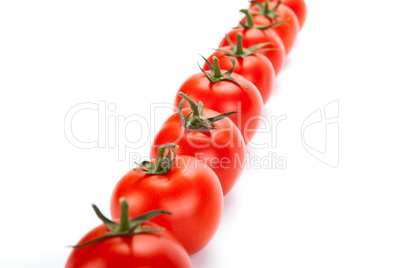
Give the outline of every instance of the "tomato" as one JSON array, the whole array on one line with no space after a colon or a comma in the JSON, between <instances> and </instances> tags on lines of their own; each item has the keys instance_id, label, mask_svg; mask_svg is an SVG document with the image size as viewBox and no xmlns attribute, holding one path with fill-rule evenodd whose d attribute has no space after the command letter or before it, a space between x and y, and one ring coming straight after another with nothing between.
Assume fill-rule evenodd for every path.
<instances>
[{"instance_id":1,"label":"tomato","mask_svg":"<svg viewBox=\"0 0 402 268\"><path fill-rule=\"evenodd\" d=\"M251 16L247 10L240 10L244 13L249 17L246 21L241 27L232 29L227 35L234 44L236 40L237 33L241 33L243 37L243 45L245 48L249 48L255 45L262 43L272 42L273 44L268 47L276 50L262 51L261 54L267 57L271 62L274 68L276 76L278 75L284 63L286 55L284 45L281 39L277 33L271 29L266 27L273 27L269 25L264 27L262 26L256 25L255 26ZM223 38L219 46L220 47L228 46L229 44L227 38Z\"/></svg>"},{"instance_id":2,"label":"tomato","mask_svg":"<svg viewBox=\"0 0 402 268\"><path fill-rule=\"evenodd\" d=\"M260 117L263 111L263 102L260 93L253 83L238 74L232 73L234 67L223 75L219 66L219 59L213 58L214 65L208 62L212 71L203 71L190 76L181 86L178 92L182 92L192 99L202 101L210 109L221 113L225 113L233 111L240 111L240 113L229 116L239 129L243 137L246 144L250 141L257 131L260 121ZM178 107L181 99L178 95L173 103ZM186 102L183 107L190 107ZM234 64L234 59L230 58L232 64Z\"/></svg>"},{"instance_id":3,"label":"tomato","mask_svg":"<svg viewBox=\"0 0 402 268\"><path fill-rule=\"evenodd\" d=\"M286 53L287 54L289 53L295 41L300 28L298 20L296 16L292 10L288 7L286 5L282 5L281 2L273 3L268 0L263 3L256 2L251 6L249 10L252 15L253 19L255 25L268 25L280 22L282 22L280 25L270 28L278 34L282 41L284 45ZM247 18L245 17L240 21L244 22Z\"/></svg>"},{"instance_id":4,"label":"tomato","mask_svg":"<svg viewBox=\"0 0 402 268\"><path fill-rule=\"evenodd\" d=\"M281 2L282 4L287 6L294 12L297 17L299 22L300 30L302 29L305 23L306 19L307 12L307 8L304 0L282 0ZM266 1L267 0L256 0L254 1L262 3ZM276 0L271 1L274 3L275 3L279 2Z\"/></svg>"},{"instance_id":5,"label":"tomato","mask_svg":"<svg viewBox=\"0 0 402 268\"><path fill-rule=\"evenodd\" d=\"M191 104L191 108L182 109L179 107L178 113L174 114L167 119L155 137L150 153L151 157L157 157L158 153L158 148L161 144L172 143L179 145L179 148L175 150L178 155L187 155L192 156L204 161L210 167L214 170L220 181L224 196L231 190L242 173L243 167L241 164L245 156L245 145L241 134L239 130L229 118L223 118L233 113L222 115L215 111L208 109L204 109L184 94L178 93ZM183 124L183 118L187 118ZM180 104L184 104L183 100Z\"/></svg>"},{"instance_id":6,"label":"tomato","mask_svg":"<svg viewBox=\"0 0 402 268\"><path fill-rule=\"evenodd\" d=\"M304 0L283 0L282 3L290 8L294 12L298 19L300 27L300 31L302 29L305 23L307 14L307 8Z\"/></svg>"},{"instance_id":7,"label":"tomato","mask_svg":"<svg viewBox=\"0 0 402 268\"><path fill-rule=\"evenodd\" d=\"M270 44L266 43L259 44L254 48L245 49L243 46L242 36L239 31L236 36L237 40L237 46L232 43L229 38L228 42L231 46L221 47L207 59L212 62L213 55L218 58L222 69L230 69L232 65L231 61L225 56L232 56L235 61L235 67L233 72L242 76L252 82L256 86L260 93L264 104L268 101L274 86L275 72L271 62L264 56L259 53L259 51L264 51L263 47ZM203 69L206 70L210 69L207 64L204 64Z\"/></svg>"},{"instance_id":8,"label":"tomato","mask_svg":"<svg viewBox=\"0 0 402 268\"><path fill-rule=\"evenodd\" d=\"M179 156L171 158L173 148L177 148L176 145L168 144L160 147L158 157L155 163L144 161L134 170L130 170L115 186L111 199L111 216L115 217L120 214L119 197L124 196L130 205L129 214L132 217L154 209L162 209L172 212L172 215L161 215L152 221L164 227L182 244L189 254L193 254L205 247L215 234L220 222L223 206L223 195L219 180L213 170L202 161L190 156ZM163 159L165 149L170 151Z\"/></svg>"},{"instance_id":9,"label":"tomato","mask_svg":"<svg viewBox=\"0 0 402 268\"><path fill-rule=\"evenodd\" d=\"M120 224L109 220L104 217L96 207L94 208L104 224L95 228L85 235L74 248L69 257L66 264L65 268L107 268L116 267L123 268L127 267L134 268L150 267L155 268L163 267L170 268L190 268L191 264L190 259L186 251L183 247L170 233L154 223L146 221L156 215L168 212L162 211L154 211L143 215L139 218L129 220L127 211L128 209L126 201L122 198L121 203L122 211L126 211L121 216Z\"/></svg>"}]
</instances>

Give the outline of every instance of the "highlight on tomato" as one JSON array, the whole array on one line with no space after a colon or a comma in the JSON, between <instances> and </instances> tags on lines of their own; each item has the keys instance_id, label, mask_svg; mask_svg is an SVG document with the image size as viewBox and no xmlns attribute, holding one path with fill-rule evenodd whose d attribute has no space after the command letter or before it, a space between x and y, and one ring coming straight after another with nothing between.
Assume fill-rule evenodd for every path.
<instances>
[{"instance_id":1,"label":"highlight on tomato","mask_svg":"<svg viewBox=\"0 0 402 268\"><path fill-rule=\"evenodd\" d=\"M73 249L68 259L65 268L72 268L93 267L100 268L113 267L126 268L137 268L148 267L157 268L161 267L172 268L190 268L191 264L189 256L181 244L166 230L155 223L148 221L159 215L170 215L170 212L162 210L154 210L130 219L128 213L129 208L125 198L119 198L119 204L121 213L119 221L112 221L106 218L94 204L93 207L98 217L102 220L103 224L93 229L83 237Z\"/></svg>"},{"instance_id":2,"label":"highlight on tomato","mask_svg":"<svg viewBox=\"0 0 402 268\"><path fill-rule=\"evenodd\" d=\"M263 112L263 103L261 95L254 84L240 75L233 73L235 66L235 59L228 57L233 66L230 70L223 72L219 65L219 59L213 56L212 63L205 59L210 71L204 71L200 66L201 72L193 75L186 79L177 91L186 94L189 98L201 101L210 109L222 113L226 113L234 111L240 112L229 116L241 132L246 145L258 131L258 127L261 121L261 116ZM179 106L181 99L177 94L174 103L175 107ZM190 105L186 102L183 107L187 109Z\"/></svg>"},{"instance_id":3,"label":"highlight on tomato","mask_svg":"<svg viewBox=\"0 0 402 268\"><path fill-rule=\"evenodd\" d=\"M300 28L299 23L297 17L291 9L285 5L281 4L281 0L275 3L269 0L262 3L255 1L251 1L251 5L249 9L250 14L252 15L253 21L255 25L270 25L279 23L280 24L270 28L277 33L283 42L286 53L287 55L293 46ZM244 22L248 17L244 17L240 22Z\"/></svg>"},{"instance_id":4,"label":"highlight on tomato","mask_svg":"<svg viewBox=\"0 0 402 268\"><path fill-rule=\"evenodd\" d=\"M221 114L217 112L203 107L205 105L200 101L198 104L186 95L181 92L178 94L182 99L178 108L178 112L169 117L164 123L156 135L151 148L151 157L157 157L158 153L158 148L161 144L170 143L175 143L180 147L175 151L179 155L188 155L204 161L216 174L219 178L224 196L231 190L239 178L244 168L242 164L245 156L245 146L243 138L239 130L233 122L227 117L237 112L237 111ZM190 108L183 108L185 100L190 104Z\"/></svg>"},{"instance_id":5,"label":"highlight on tomato","mask_svg":"<svg viewBox=\"0 0 402 268\"><path fill-rule=\"evenodd\" d=\"M243 37L241 33L237 31L236 40L236 46L227 35L226 38L229 45L218 49L212 55L208 57L208 61L212 61L214 56L218 58L221 69L230 69L232 66L232 62L227 58L230 57L235 60L235 67L233 72L242 76L252 82L256 86L260 93L264 104L267 102L273 90L275 76L275 72L271 62L266 57L260 54L263 52L272 50L272 48L263 48L273 44L269 42L257 44L246 49L243 45ZM209 66L205 63L203 67L205 71L210 70Z\"/></svg>"},{"instance_id":6,"label":"highlight on tomato","mask_svg":"<svg viewBox=\"0 0 402 268\"><path fill-rule=\"evenodd\" d=\"M160 209L172 212L172 215L161 215L152 221L166 228L183 246L189 254L193 254L205 247L214 235L220 223L223 207L223 196L221 186L218 178L214 171L202 161L191 156L176 155L175 149L179 147L175 144L165 144L158 149L158 157L152 161L144 161L138 164L137 168L131 170L118 182L113 191L111 199L111 216L116 218L121 212L119 197L124 196L130 206L129 211L130 217L135 217L151 210Z\"/></svg>"},{"instance_id":7,"label":"highlight on tomato","mask_svg":"<svg viewBox=\"0 0 402 268\"><path fill-rule=\"evenodd\" d=\"M261 43L272 43L269 48L273 49L261 52L261 54L267 57L273 65L276 75L278 75L284 64L286 55L284 44L279 36L272 28L279 26L282 22L275 23L266 25L255 25L254 21L252 16L248 10L243 9L239 11L247 16L244 22L240 21L240 26L231 30L226 36L234 43L236 42L237 33L241 33L243 37L243 45L246 49ZM228 41L226 37L224 37L218 47L223 47L229 45Z\"/></svg>"}]
</instances>

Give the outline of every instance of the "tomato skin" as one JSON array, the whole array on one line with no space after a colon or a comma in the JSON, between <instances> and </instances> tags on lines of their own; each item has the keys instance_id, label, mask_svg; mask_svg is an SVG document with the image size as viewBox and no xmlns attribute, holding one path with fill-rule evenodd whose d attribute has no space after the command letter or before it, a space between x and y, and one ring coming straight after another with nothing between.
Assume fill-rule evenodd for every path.
<instances>
[{"instance_id":1,"label":"tomato skin","mask_svg":"<svg viewBox=\"0 0 402 268\"><path fill-rule=\"evenodd\" d=\"M232 57L235 61L235 65L234 72L242 76L252 82L256 86L260 93L264 104L267 102L272 92L274 86L275 72L271 62L265 57L257 53L258 54L249 55L244 58ZM221 68L227 70L232 68L232 64L230 60L226 58L224 53L217 51L208 58L209 61L212 61L212 57L215 56L220 60L220 64ZM222 47L219 49L227 51L232 51L231 46ZM203 67L204 70L209 70L209 66L205 63Z\"/></svg>"},{"instance_id":2,"label":"tomato skin","mask_svg":"<svg viewBox=\"0 0 402 268\"><path fill-rule=\"evenodd\" d=\"M305 23L307 14L307 8L304 0L283 0L282 3L289 7L294 12L298 19L300 27L300 31L302 29Z\"/></svg>"},{"instance_id":3,"label":"tomato skin","mask_svg":"<svg viewBox=\"0 0 402 268\"><path fill-rule=\"evenodd\" d=\"M161 267L172 268L178 267L185 268L191 268L191 261L185 249L179 243L167 230L155 232L138 234L130 236L124 236L108 238L81 248L73 249L66 263L66 268L111 268L118 267L123 268L127 267L134 268L139 268L148 267L157 268ZM104 225L100 225L92 230L83 237L78 244L82 244L108 233L109 229ZM161 228L157 224L150 222L146 222L141 225L144 228Z\"/></svg>"},{"instance_id":4,"label":"tomato skin","mask_svg":"<svg viewBox=\"0 0 402 268\"><path fill-rule=\"evenodd\" d=\"M281 4L288 6L295 14L299 22L299 29L300 31L303 27L305 23L307 15L307 9L306 4L304 0L282 0ZM255 1L263 3L267 0L255 0ZM277 0L273 0L272 3L276 3L278 2Z\"/></svg>"},{"instance_id":5,"label":"tomato skin","mask_svg":"<svg viewBox=\"0 0 402 268\"><path fill-rule=\"evenodd\" d=\"M243 46L246 48L262 43L270 42L274 43L263 48L274 48L277 50L265 51L260 53L268 58L272 64L276 75L278 75L285 61L286 55L284 45L282 41L276 32L271 29L262 30L253 28L245 29L247 28L233 28L227 35L233 43L236 43L236 36L239 31L243 36ZM219 43L219 48L229 46L229 44L226 38L223 38L220 44Z\"/></svg>"},{"instance_id":6,"label":"tomato skin","mask_svg":"<svg viewBox=\"0 0 402 268\"><path fill-rule=\"evenodd\" d=\"M274 14L280 16L273 20L272 20L262 15L253 15L252 17L255 25L267 25L279 22L284 21L282 24L276 27L272 27L271 29L276 32L283 42L286 53L286 56L290 52L296 39L298 33L300 29L299 22L297 17L291 9L285 5L280 4ZM253 12L259 11L257 7L252 5L249 10ZM275 7L276 3L269 2L269 8L271 9ZM240 21L244 22L246 20L246 16Z\"/></svg>"},{"instance_id":7,"label":"tomato skin","mask_svg":"<svg viewBox=\"0 0 402 268\"><path fill-rule=\"evenodd\" d=\"M219 178L224 196L231 190L239 178L243 170L241 164L245 156L245 145L241 133L231 120L227 118L215 122L216 129L208 130L189 130L185 129L177 113L175 113L166 120L155 137L150 154L151 158L156 158L158 154L158 149L160 145L168 143L174 143L180 146L175 150L178 155L187 155L192 156L204 161L207 165L211 167ZM204 108L204 118L211 118L219 115L220 113ZM182 115L185 116L193 111L189 108L182 109ZM225 163L222 161L225 157Z\"/></svg>"},{"instance_id":8,"label":"tomato skin","mask_svg":"<svg viewBox=\"0 0 402 268\"><path fill-rule=\"evenodd\" d=\"M202 101L205 107L218 112L223 113L235 111L240 111L239 113L231 115L230 118L239 129L246 144L250 141L257 131L251 129L258 129L260 122L257 117L262 115L263 111L263 102L260 93L254 84L238 74L232 73L230 76L248 88L248 90L245 88L231 81L226 80L215 82L210 82L203 72L190 76L181 86L178 91L188 95L192 99L196 101ZM177 107L182 99L177 94L173 104ZM185 108L189 107L187 101L184 105Z\"/></svg>"},{"instance_id":9,"label":"tomato skin","mask_svg":"<svg viewBox=\"0 0 402 268\"><path fill-rule=\"evenodd\" d=\"M131 218L152 210L161 209L172 212L172 215L161 215L153 219L152 221L166 228L183 246L189 254L193 254L197 252L207 245L214 235L219 225L223 208L223 195L219 180L215 172L202 161L190 156L177 156L176 160L168 173L160 175L149 175L138 173L137 171L131 170L117 183L111 197L111 214L114 219L120 216L120 207L119 198L124 196L129 206L129 214Z\"/></svg>"}]
</instances>

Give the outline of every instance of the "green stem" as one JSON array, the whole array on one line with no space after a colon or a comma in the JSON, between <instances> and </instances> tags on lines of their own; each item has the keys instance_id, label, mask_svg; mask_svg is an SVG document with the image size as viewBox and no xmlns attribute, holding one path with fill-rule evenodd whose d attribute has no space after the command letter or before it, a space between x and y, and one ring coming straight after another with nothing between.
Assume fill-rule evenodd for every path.
<instances>
[{"instance_id":1,"label":"green stem","mask_svg":"<svg viewBox=\"0 0 402 268\"><path fill-rule=\"evenodd\" d=\"M188 129L203 130L207 130L216 129L216 127L213 123L233 114L238 112L238 111L221 114L217 116L210 118L203 118L203 103L200 101L198 104L185 94L179 91L178 95L183 98L180 103L178 109L178 114L183 124L184 128ZM185 100L189 102L191 107L193 116L188 116L192 114L189 114L184 117L181 113L184 105Z\"/></svg>"},{"instance_id":2,"label":"green stem","mask_svg":"<svg viewBox=\"0 0 402 268\"><path fill-rule=\"evenodd\" d=\"M170 144L165 144L159 147L158 151L158 155L156 159L156 164L148 161L144 161L138 164L137 162L138 167L133 169L135 170L134 171L144 174L152 174L154 175L159 174L157 175L165 174L170 171L171 168L175 160L176 156L176 154L174 150L175 149L179 148L179 146L178 145L169 143ZM165 158L164 156L165 154L165 150L169 150ZM173 153L173 158L172 155L172 151ZM146 170L144 171L141 170Z\"/></svg>"},{"instance_id":3,"label":"green stem","mask_svg":"<svg viewBox=\"0 0 402 268\"><path fill-rule=\"evenodd\" d=\"M219 59L215 56L213 56L213 60L214 72L214 76L218 78L221 77L222 77L222 75L219 64Z\"/></svg>"},{"instance_id":4,"label":"green stem","mask_svg":"<svg viewBox=\"0 0 402 268\"><path fill-rule=\"evenodd\" d=\"M251 14L248 10L244 9L240 10L240 12L244 13L246 16L246 21L244 22L241 21L239 22L241 26L247 29L249 29L253 28L263 30L280 26L281 25L286 21L283 21L285 20L274 23L270 23L265 25L254 25L253 19ZM253 15L263 15L267 16L267 15L256 12L258 13L253 13ZM278 16L274 14L274 18L278 17ZM270 10L269 12L274 12L274 10Z\"/></svg>"},{"instance_id":5,"label":"green stem","mask_svg":"<svg viewBox=\"0 0 402 268\"><path fill-rule=\"evenodd\" d=\"M125 232L129 230L130 228L130 221L128 211L128 205L125 199L124 198L120 198L120 205L121 211L120 224L119 231L121 232Z\"/></svg>"},{"instance_id":6,"label":"green stem","mask_svg":"<svg viewBox=\"0 0 402 268\"><path fill-rule=\"evenodd\" d=\"M242 35L239 31L236 36L237 44L236 50L235 53L237 55L242 55L244 54L243 45Z\"/></svg>"},{"instance_id":7,"label":"green stem","mask_svg":"<svg viewBox=\"0 0 402 268\"><path fill-rule=\"evenodd\" d=\"M264 6L263 5L263 10L264 14L268 14L269 12L269 5L268 7L269 2L268 0Z\"/></svg>"},{"instance_id":8,"label":"green stem","mask_svg":"<svg viewBox=\"0 0 402 268\"><path fill-rule=\"evenodd\" d=\"M241 10L240 11L240 12L245 14L246 18L246 24L248 28L252 28L254 27L254 23L252 17L250 13L247 9L243 9Z\"/></svg>"},{"instance_id":9,"label":"green stem","mask_svg":"<svg viewBox=\"0 0 402 268\"><path fill-rule=\"evenodd\" d=\"M271 20L273 20L279 17L280 16L276 14L276 12L278 8L281 4L281 1L277 1L279 2L271 9L270 10L269 5L270 1L268 0L263 4L259 2L253 1L250 2L255 5L257 7L258 11L259 12L251 12L251 14L256 15L261 15Z\"/></svg>"},{"instance_id":10,"label":"green stem","mask_svg":"<svg viewBox=\"0 0 402 268\"><path fill-rule=\"evenodd\" d=\"M185 94L181 92L180 92L177 94L189 103L193 113L195 117L202 117L203 113L202 109L200 112L200 109L202 106L201 107L189 97ZM179 116L180 116L182 108L182 107L183 106L179 107L180 113L179 111ZM184 106L184 101L183 104Z\"/></svg>"},{"instance_id":11,"label":"green stem","mask_svg":"<svg viewBox=\"0 0 402 268\"><path fill-rule=\"evenodd\" d=\"M157 161L156 166L156 170L159 171L161 170L163 161L162 161L163 159L165 150L162 148L163 149L159 148L158 151Z\"/></svg>"},{"instance_id":12,"label":"green stem","mask_svg":"<svg viewBox=\"0 0 402 268\"><path fill-rule=\"evenodd\" d=\"M112 237L125 236L130 236L134 235L148 232L163 231L165 228L142 228L141 225L145 222L157 216L162 214L166 214L171 215L172 213L167 211L161 210L154 210L138 216L134 218L130 219L128 213L129 208L124 196L119 199L121 211L121 219L119 224L108 219L103 215L95 205L93 205L95 212L109 230L109 232L99 237L93 239L84 243L73 246L76 249L82 248L93 243L97 243Z\"/></svg>"},{"instance_id":13,"label":"green stem","mask_svg":"<svg viewBox=\"0 0 402 268\"><path fill-rule=\"evenodd\" d=\"M248 88L230 76L233 72L235 68L235 61L233 58L227 57L231 62L233 66L232 67L231 69L226 72L226 73L222 74L221 71L219 64L219 59L215 56L213 56L213 65L210 61L203 57L203 58L211 71L211 73L209 73L204 70L199 66L200 69L208 79L210 82L214 83L220 81L227 80L231 81L248 90L250 90Z\"/></svg>"},{"instance_id":14,"label":"green stem","mask_svg":"<svg viewBox=\"0 0 402 268\"><path fill-rule=\"evenodd\" d=\"M228 51L220 49L214 49L229 56L245 59L246 56L252 55L261 52L270 50L274 50L276 48L265 48L265 49L262 47L274 44L270 42L257 44L248 48L244 48L242 42L243 35L242 37L242 35L239 31L236 36L237 42L237 46L235 46L227 35L225 35L226 38L231 47L231 51Z\"/></svg>"}]
</instances>

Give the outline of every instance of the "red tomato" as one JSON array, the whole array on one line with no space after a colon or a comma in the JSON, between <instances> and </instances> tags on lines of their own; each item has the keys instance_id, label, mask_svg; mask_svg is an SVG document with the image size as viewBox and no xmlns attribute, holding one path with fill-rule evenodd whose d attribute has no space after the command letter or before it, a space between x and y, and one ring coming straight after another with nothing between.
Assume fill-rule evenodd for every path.
<instances>
[{"instance_id":1,"label":"red tomato","mask_svg":"<svg viewBox=\"0 0 402 268\"><path fill-rule=\"evenodd\" d=\"M237 47L228 46L222 47L207 59L212 62L213 55L219 59L221 69L229 70L232 66L232 62L225 56L231 55L235 61L234 73L238 74L249 80L256 86L260 93L264 104L267 102L272 92L274 86L275 72L271 62L264 56L257 52L260 50L248 51L242 47L242 37L240 33L238 33L237 40ZM203 69L205 70L209 70L208 64L204 64ZM237 53L239 45L241 49L241 52ZM263 47L259 47L259 49L263 49ZM228 52L223 52L221 51L230 51ZM229 53L233 51L233 54Z\"/></svg>"},{"instance_id":2,"label":"red tomato","mask_svg":"<svg viewBox=\"0 0 402 268\"><path fill-rule=\"evenodd\" d=\"M243 46L246 48L262 43L272 42L273 44L268 47L276 50L272 50L261 52L261 54L267 57L271 62L274 68L276 76L278 75L284 63L286 55L284 45L281 39L277 33L270 28L266 29L258 29L253 25L246 28L245 27L235 28L228 33L227 35L234 44L236 40L237 33L241 33L243 36ZM229 44L226 38L223 38L219 46L220 47L228 46Z\"/></svg>"},{"instance_id":3,"label":"red tomato","mask_svg":"<svg viewBox=\"0 0 402 268\"><path fill-rule=\"evenodd\" d=\"M120 214L119 197L124 196L130 206L129 213L130 216L136 216L148 211L156 209L162 209L172 212L172 215L161 215L152 221L164 227L182 244L189 254L193 254L197 252L207 245L214 235L219 225L222 213L223 205L223 196L221 187L217 176L212 169L202 161L190 156L177 156L168 172L164 174L144 174L134 170L129 171L116 185L111 198L111 214L113 218ZM165 160L161 161L161 167L166 164ZM151 164L143 162L145 166ZM170 158L170 152L167 157Z\"/></svg>"},{"instance_id":4,"label":"red tomato","mask_svg":"<svg viewBox=\"0 0 402 268\"><path fill-rule=\"evenodd\" d=\"M69 257L66 264L65 268L109 268L113 267L126 268L139 268L148 267L157 268L161 267L172 268L178 267L185 268L190 268L191 264L190 259L186 251L183 247L168 231L161 229L159 225L146 221L139 224L142 231L148 228L155 231L146 232L129 235L122 235L105 238L101 240L87 245L80 248L74 248ZM110 229L104 224L95 228L88 233L79 241L79 245L83 244L103 236L110 234Z\"/></svg>"},{"instance_id":5,"label":"red tomato","mask_svg":"<svg viewBox=\"0 0 402 268\"><path fill-rule=\"evenodd\" d=\"M294 12L297 17L299 22L300 30L302 29L304 25L306 20L307 10L306 5L304 0L282 0L281 3L287 6ZM255 1L263 3L267 0L255 0ZM279 2L276 0L271 1L274 3Z\"/></svg>"},{"instance_id":6,"label":"red tomato","mask_svg":"<svg viewBox=\"0 0 402 268\"><path fill-rule=\"evenodd\" d=\"M249 8L250 12L253 16L254 24L257 25L268 25L280 22L283 22L278 26L270 28L277 33L281 39L284 45L286 53L287 54L289 53L295 41L300 28L299 23L297 17L291 9L285 5L280 4L280 2L273 3L269 1L265 1L264 3L256 3ZM246 16L240 21L244 22L246 20Z\"/></svg>"},{"instance_id":7,"label":"red tomato","mask_svg":"<svg viewBox=\"0 0 402 268\"><path fill-rule=\"evenodd\" d=\"M192 106L195 105L193 111L191 108L179 109L180 116L176 113L169 117L162 126L155 138L152 146L150 155L154 158L158 156L158 147L163 144L172 143L179 145L179 148L175 151L179 155L187 155L195 157L203 161L214 170L220 181L224 196L230 191L242 173L243 167L241 164L245 156L245 145L240 132L233 122L228 118L216 121L211 125L208 121L204 124L215 128L209 129L202 128L190 129L185 127L181 117L185 117L191 113L195 114L200 107L196 103L192 102ZM208 120L205 118L215 118L221 114L209 109L204 109L201 113L201 120ZM195 117L189 117L195 119Z\"/></svg>"},{"instance_id":8,"label":"red tomato","mask_svg":"<svg viewBox=\"0 0 402 268\"><path fill-rule=\"evenodd\" d=\"M193 99L201 101L210 109L221 113L225 113L235 111L240 111L240 113L229 116L240 130L246 144L250 141L257 131L260 121L260 117L263 112L263 102L260 94L256 86L242 76L230 72L230 77L239 83L229 80L224 80L213 82L205 74L212 75L216 72L206 71L197 73L189 77L181 86L178 92L187 93L187 96ZM174 103L177 108L181 98L176 96ZM219 68L219 60L214 61L215 69ZM186 102L183 107L190 107Z\"/></svg>"},{"instance_id":9,"label":"red tomato","mask_svg":"<svg viewBox=\"0 0 402 268\"><path fill-rule=\"evenodd\" d=\"M306 5L304 0L283 0L282 3L290 8L294 12L298 19L300 27L300 31L302 29L304 25L306 20L307 10Z\"/></svg>"}]
</instances>

